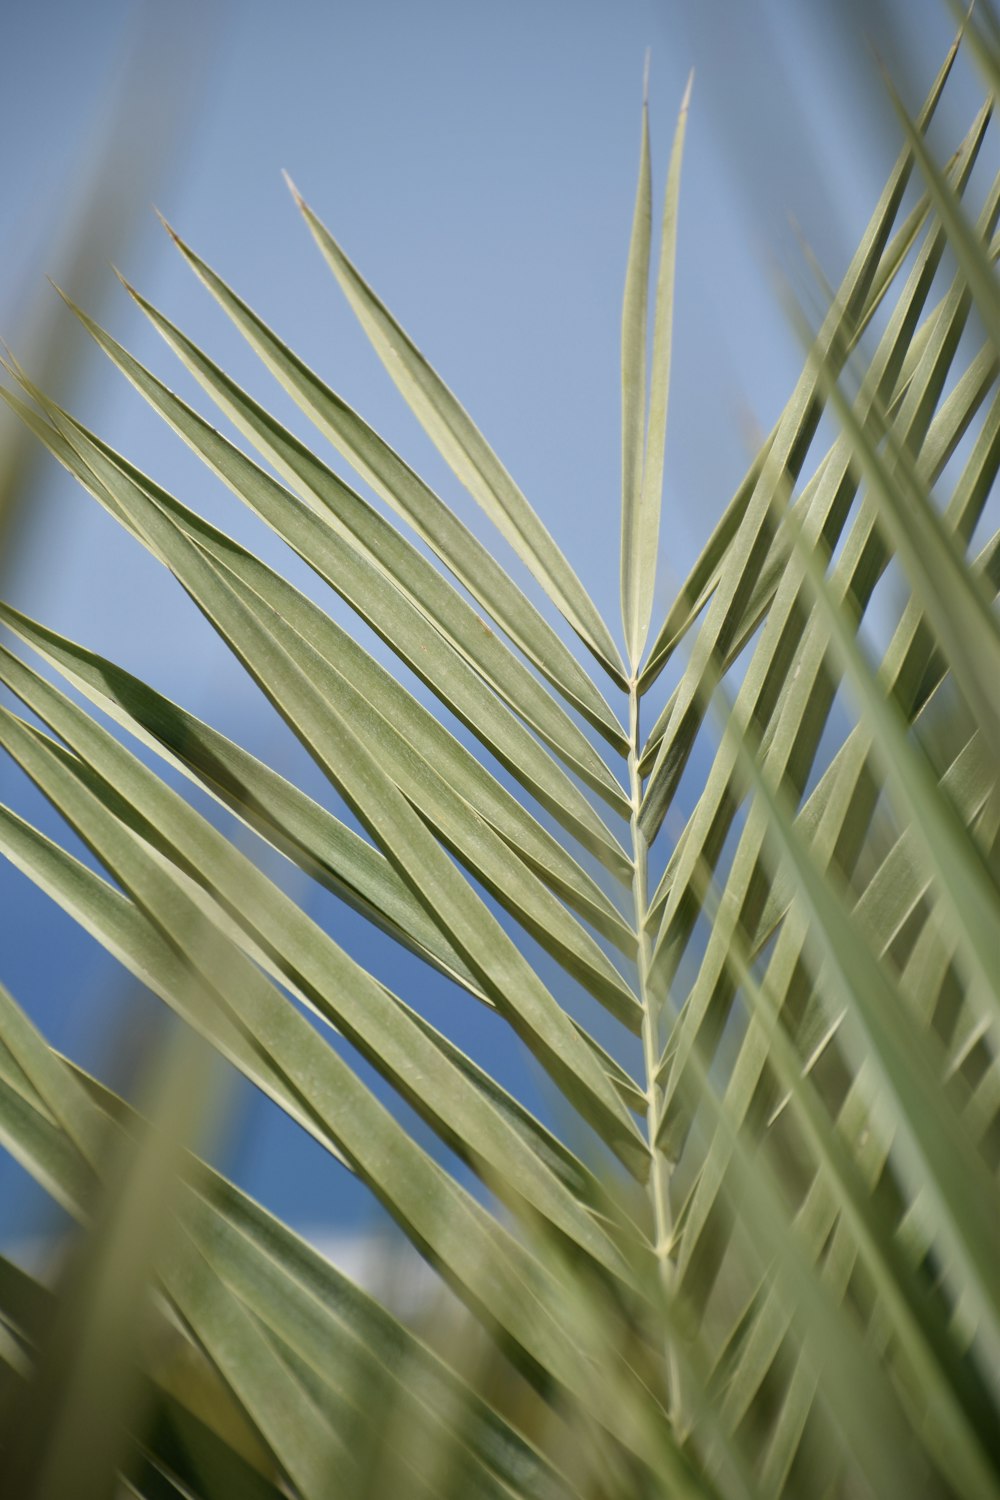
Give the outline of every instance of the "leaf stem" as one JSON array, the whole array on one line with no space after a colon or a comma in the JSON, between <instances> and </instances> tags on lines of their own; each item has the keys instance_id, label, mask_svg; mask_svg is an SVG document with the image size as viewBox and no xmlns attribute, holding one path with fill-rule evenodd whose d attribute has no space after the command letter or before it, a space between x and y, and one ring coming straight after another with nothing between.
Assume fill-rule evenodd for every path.
<instances>
[{"instance_id":1,"label":"leaf stem","mask_svg":"<svg viewBox=\"0 0 1000 1500\"><path fill-rule=\"evenodd\" d=\"M639 994L643 1009L642 1042L646 1097L646 1135L651 1158L649 1188L654 1230L654 1245L660 1279L665 1295L670 1295L674 1269L670 1257L672 1222L667 1179L667 1163L655 1145L660 1120L661 1092L657 1079L660 1056L659 1008L649 983L651 949L646 924L648 909L648 842L639 822L642 793L642 780L639 769L641 749L640 730L640 704L637 679L634 674L629 684L629 735L628 768L630 803L630 826L633 866L632 890L636 938ZM674 1359L668 1347L665 1373L667 1405L672 1416L677 1420L678 1384Z\"/></svg>"}]
</instances>

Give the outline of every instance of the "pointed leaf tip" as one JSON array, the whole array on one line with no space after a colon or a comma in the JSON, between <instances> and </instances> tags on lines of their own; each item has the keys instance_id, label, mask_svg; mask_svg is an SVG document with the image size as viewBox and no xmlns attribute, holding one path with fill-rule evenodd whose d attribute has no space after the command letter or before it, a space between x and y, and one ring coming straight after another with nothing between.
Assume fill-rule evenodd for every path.
<instances>
[{"instance_id":1,"label":"pointed leaf tip","mask_svg":"<svg viewBox=\"0 0 1000 1500\"><path fill-rule=\"evenodd\" d=\"M75 314L78 314L78 308L69 294L57 283L53 277L49 275L46 278L52 288L69 310Z\"/></svg>"},{"instance_id":2,"label":"pointed leaf tip","mask_svg":"<svg viewBox=\"0 0 1000 1500\"><path fill-rule=\"evenodd\" d=\"M165 230L180 250L184 250L185 246L179 235L159 209L153 204L153 210Z\"/></svg>"},{"instance_id":3,"label":"pointed leaf tip","mask_svg":"<svg viewBox=\"0 0 1000 1500\"><path fill-rule=\"evenodd\" d=\"M622 355L623 423L623 477L621 591L622 613L628 655L634 672L640 667L652 610L660 526L670 369L678 207L681 165L692 79L689 75L676 123L663 208L660 259L657 273L651 359L647 360L647 322L651 216L648 127L645 113L639 183L626 279Z\"/></svg>"},{"instance_id":4,"label":"pointed leaf tip","mask_svg":"<svg viewBox=\"0 0 1000 1500\"><path fill-rule=\"evenodd\" d=\"M282 168L282 176L297 206L301 210L305 210L306 206L305 201L302 195L287 170Z\"/></svg>"},{"instance_id":5,"label":"pointed leaf tip","mask_svg":"<svg viewBox=\"0 0 1000 1500\"><path fill-rule=\"evenodd\" d=\"M23 383L23 368L5 339L0 338L0 349L2 353L0 357L0 365L19 383Z\"/></svg>"}]
</instances>

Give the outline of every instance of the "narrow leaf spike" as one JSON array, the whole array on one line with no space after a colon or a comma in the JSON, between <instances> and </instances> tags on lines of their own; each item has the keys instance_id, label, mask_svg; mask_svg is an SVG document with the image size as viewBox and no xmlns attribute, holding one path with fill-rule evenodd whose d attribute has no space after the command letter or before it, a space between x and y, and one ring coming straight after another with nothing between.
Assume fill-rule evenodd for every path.
<instances>
[{"instance_id":1,"label":"narrow leaf spike","mask_svg":"<svg viewBox=\"0 0 1000 1500\"><path fill-rule=\"evenodd\" d=\"M615 680L621 680L622 662L605 622L554 539L463 407L365 281L287 177L290 189L323 255L380 359L432 442L471 495L503 535L592 653Z\"/></svg>"},{"instance_id":2,"label":"narrow leaf spike","mask_svg":"<svg viewBox=\"0 0 1000 1500\"><path fill-rule=\"evenodd\" d=\"M627 654L634 668L641 648L640 602L643 586L642 482L646 394L646 347L652 203L647 92L648 86L648 54L644 90L639 174L623 300L621 352L622 402L622 518L621 585L622 612Z\"/></svg>"},{"instance_id":3,"label":"narrow leaf spike","mask_svg":"<svg viewBox=\"0 0 1000 1500\"><path fill-rule=\"evenodd\" d=\"M645 642L652 602L662 489L671 361L673 304L680 180L687 120L694 72L688 78L677 121L670 159L661 232L661 246L655 304L647 443L643 472L642 509L651 518L647 541L649 560L649 600L644 602L641 649Z\"/></svg>"},{"instance_id":4,"label":"narrow leaf spike","mask_svg":"<svg viewBox=\"0 0 1000 1500\"><path fill-rule=\"evenodd\" d=\"M652 358L650 367L648 426L645 426L647 305L651 227L651 202L647 106L644 102L640 174L626 284L622 343L623 441L622 608L627 650L633 672L638 668L648 633L654 594L659 534L670 376L679 189L685 136L693 77L689 75L675 129L665 195L655 301Z\"/></svg>"}]
</instances>

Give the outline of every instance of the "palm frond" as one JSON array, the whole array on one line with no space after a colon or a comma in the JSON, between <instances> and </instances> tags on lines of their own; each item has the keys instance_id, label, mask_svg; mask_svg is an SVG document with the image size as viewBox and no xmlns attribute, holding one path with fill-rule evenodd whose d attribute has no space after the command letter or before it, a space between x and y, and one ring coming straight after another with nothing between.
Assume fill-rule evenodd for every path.
<instances>
[{"instance_id":1,"label":"palm frond","mask_svg":"<svg viewBox=\"0 0 1000 1500\"><path fill-rule=\"evenodd\" d=\"M1000 1075L998 719L1000 539L991 505L1000 457L1000 324L995 270L1000 179L973 205L991 122L987 103L943 168L925 138L956 57L955 43L914 124L899 106L905 144L780 415L675 598L654 623L687 85L667 173L655 298L650 307L653 207L647 100L622 323L622 610L624 653L545 524L455 397L301 197L305 222L376 352L433 443L545 594L539 607L456 512L176 234L183 258L270 372L394 517L364 498L135 288L127 294L250 450L225 436L78 306L68 307L139 396L286 550L272 564L210 522L47 396L11 358L3 400L80 487L174 578L323 774L325 792L312 794L151 684L5 603L0 743L87 850L82 859L13 807L0 807L0 851L371 1194L480 1327L489 1382L451 1360L192 1152L177 1152L169 1244L131 1265L132 1284L148 1283L164 1340L214 1396L203 1411L161 1359L141 1354L146 1423L130 1418L122 1491L142 1496L383 1494L572 1497L1000 1496L1000 1304L995 1276ZM107 1187L109 1148L144 1138L143 1111L56 1052L0 989L0 1138L33 1177L83 1226ZM45 1383L47 1335L72 1302L0 1257L0 1422ZM259 863L257 839L402 947L414 962L400 995L379 979L378 946L357 956ZM428 1016L422 987L430 971L552 1084L550 1111ZM300 583L299 561L387 646L400 671L388 669ZM989 19L972 22L974 51L997 67ZM556 615L572 627L591 660L565 644Z\"/></svg>"}]
</instances>

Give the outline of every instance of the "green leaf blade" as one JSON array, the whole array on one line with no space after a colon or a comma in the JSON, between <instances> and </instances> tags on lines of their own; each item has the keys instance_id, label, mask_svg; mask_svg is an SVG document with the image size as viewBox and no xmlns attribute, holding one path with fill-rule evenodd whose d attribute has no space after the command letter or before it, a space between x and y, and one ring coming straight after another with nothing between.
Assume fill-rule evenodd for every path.
<instances>
[{"instance_id":1,"label":"green leaf blade","mask_svg":"<svg viewBox=\"0 0 1000 1500\"><path fill-rule=\"evenodd\" d=\"M644 590L643 570L648 566L643 541L642 493L646 420L647 323L652 217L652 196L649 141L648 100L643 99L640 165L623 301L621 344L622 424L622 506L621 585L622 614L627 652L633 671L641 651L641 620Z\"/></svg>"},{"instance_id":2,"label":"green leaf blade","mask_svg":"<svg viewBox=\"0 0 1000 1500\"><path fill-rule=\"evenodd\" d=\"M289 180L290 189L321 251L382 362L427 433L468 490L524 562L614 681L621 681L624 667L608 628L553 538L460 404L361 276Z\"/></svg>"}]
</instances>

